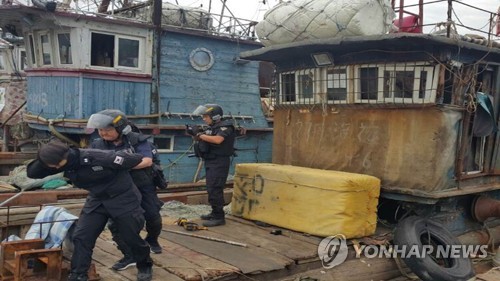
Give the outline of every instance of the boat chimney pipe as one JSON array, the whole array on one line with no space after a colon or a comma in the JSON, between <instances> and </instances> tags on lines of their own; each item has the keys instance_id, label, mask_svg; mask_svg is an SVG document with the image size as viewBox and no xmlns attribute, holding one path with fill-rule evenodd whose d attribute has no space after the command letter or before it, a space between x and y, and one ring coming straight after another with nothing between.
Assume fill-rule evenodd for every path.
<instances>
[{"instance_id":1,"label":"boat chimney pipe","mask_svg":"<svg viewBox=\"0 0 500 281\"><path fill-rule=\"evenodd\" d=\"M500 200L495 200L495 199L480 195L482 196L475 197L472 203L471 210L472 217L479 222L483 222L492 217L500 218Z\"/></svg>"}]
</instances>

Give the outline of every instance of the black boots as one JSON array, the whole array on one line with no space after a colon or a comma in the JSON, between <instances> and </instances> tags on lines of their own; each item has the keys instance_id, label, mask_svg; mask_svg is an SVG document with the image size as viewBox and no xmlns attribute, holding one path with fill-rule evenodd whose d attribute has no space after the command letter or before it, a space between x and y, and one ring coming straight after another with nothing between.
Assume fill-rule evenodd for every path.
<instances>
[{"instance_id":1,"label":"black boots","mask_svg":"<svg viewBox=\"0 0 500 281\"><path fill-rule=\"evenodd\" d=\"M87 281L88 279L88 278L87 274L80 274L74 273L70 273L68 277L68 281Z\"/></svg>"},{"instance_id":2,"label":"black boots","mask_svg":"<svg viewBox=\"0 0 500 281\"><path fill-rule=\"evenodd\" d=\"M225 225L225 219L224 217L220 218L217 218L213 217L213 218L204 222L203 221L203 226L208 227L212 227L221 225Z\"/></svg>"},{"instance_id":3,"label":"black boots","mask_svg":"<svg viewBox=\"0 0 500 281\"><path fill-rule=\"evenodd\" d=\"M201 215L200 218L206 222L203 222L203 226L208 227L212 227L221 225L225 225L225 214L223 208L223 206L220 206L212 205L212 212L208 214L204 215Z\"/></svg>"},{"instance_id":4,"label":"black boots","mask_svg":"<svg viewBox=\"0 0 500 281\"><path fill-rule=\"evenodd\" d=\"M202 215L199 217L203 220L212 220L214 217L213 213L209 213L209 214Z\"/></svg>"},{"instance_id":5,"label":"black boots","mask_svg":"<svg viewBox=\"0 0 500 281\"><path fill-rule=\"evenodd\" d=\"M136 266L136 263L134 259L130 256L126 255L112 266L111 268L116 271L121 271L133 266Z\"/></svg>"},{"instance_id":6,"label":"black boots","mask_svg":"<svg viewBox=\"0 0 500 281\"><path fill-rule=\"evenodd\" d=\"M150 251L155 254L159 254L162 253L162 248L157 239L155 240L151 238L147 237L146 236L145 240L149 246L150 247Z\"/></svg>"},{"instance_id":7,"label":"black boots","mask_svg":"<svg viewBox=\"0 0 500 281\"><path fill-rule=\"evenodd\" d=\"M159 216L158 217L150 220L146 220L146 230L148 234L147 235L145 239L145 240L148 244L152 253L158 254L162 252L162 248L158 241L158 238L161 232L162 228L162 218L163 217Z\"/></svg>"},{"instance_id":8,"label":"black boots","mask_svg":"<svg viewBox=\"0 0 500 281\"><path fill-rule=\"evenodd\" d=\"M137 281L151 281L153 273L152 272L152 266L147 266L149 267L144 267L138 268L138 270Z\"/></svg>"}]
</instances>

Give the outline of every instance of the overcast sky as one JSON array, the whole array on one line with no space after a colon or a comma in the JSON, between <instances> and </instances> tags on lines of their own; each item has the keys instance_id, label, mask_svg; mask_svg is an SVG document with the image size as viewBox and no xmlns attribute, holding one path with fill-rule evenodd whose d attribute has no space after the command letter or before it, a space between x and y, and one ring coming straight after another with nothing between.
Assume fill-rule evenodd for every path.
<instances>
[{"instance_id":1,"label":"overcast sky","mask_svg":"<svg viewBox=\"0 0 500 281\"><path fill-rule=\"evenodd\" d=\"M266 11L281 1L278 0L226 0L226 5L235 16L240 18L258 21L262 19ZM463 25L468 26L488 32L490 14L466 6L459 3L454 3L453 7L455 12L451 17L457 24L461 21ZM447 1L424 5L424 24L433 24L446 21L447 15ZM203 8L207 10L211 1L212 5L212 13L220 14L223 0L168 0L168 2L175 3L184 6L198 6L203 5ZM462 0L461 2L495 13L500 5L500 0ZM460 34L471 33L479 33L475 31L459 28ZM417 4L419 0L406 0L405 5ZM434 28L426 26L425 30L428 32ZM424 0L424 3L435 2L435 0ZM417 7L413 7L413 12L418 12ZM397 4L400 1L396 0Z\"/></svg>"}]
</instances>

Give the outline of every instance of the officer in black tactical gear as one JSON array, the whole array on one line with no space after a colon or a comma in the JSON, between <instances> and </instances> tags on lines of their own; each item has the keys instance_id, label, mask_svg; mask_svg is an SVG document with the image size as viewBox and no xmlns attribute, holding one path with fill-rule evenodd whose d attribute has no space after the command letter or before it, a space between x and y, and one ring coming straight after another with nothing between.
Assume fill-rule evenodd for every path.
<instances>
[{"instance_id":1,"label":"officer in black tactical gear","mask_svg":"<svg viewBox=\"0 0 500 281\"><path fill-rule=\"evenodd\" d=\"M197 156L203 158L205 162L206 182L209 202L212 208L211 213L200 216L205 221L203 225L209 227L221 225L225 225L225 215L223 210L224 202L223 190L228 176L231 161L230 158L234 153L234 144L236 135L234 126L231 120L223 120L223 110L218 104L206 104L196 108L193 114L198 115L202 115L204 121L209 127L204 130L197 130L193 131L188 128L187 133L192 135L195 141L195 152Z\"/></svg>"},{"instance_id":2,"label":"officer in black tactical gear","mask_svg":"<svg viewBox=\"0 0 500 281\"><path fill-rule=\"evenodd\" d=\"M145 212L146 227L147 235L145 240L149 245L153 253L161 253L162 249L158 241L162 228L162 218L160 212L163 202L159 200L153 180L152 168L153 160L152 147L148 141L149 136L133 131L125 115L122 111L114 109L107 109L91 115L88 121L87 127L97 129L101 138L94 140L91 144L91 148L117 151L133 149L133 152L141 154L143 157L141 162L130 170L130 174L142 195L141 205ZM112 219L108 226L119 249L125 256L111 267L115 270L123 270L135 264L130 247L125 242Z\"/></svg>"},{"instance_id":3,"label":"officer in black tactical gear","mask_svg":"<svg viewBox=\"0 0 500 281\"><path fill-rule=\"evenodd\" d=\"M68 281L88 281L87 273L91 264L93 249L97 239L110 217L114 220L123 240L129 245L133 256L137 264L138 272L137 281L152 281L152 261L149 254L150 250L147 244L140 236L140 232L144 225L144 212L141 206L141 196L128 171L142 161L142 155L123 151L116 152L91 149L83 149L71 148L67 145L59 141L52 141L38 149L38 157L27 166L27 175L31 178L41 178L64 171L64 176L70 180L76 186L90 191L83 207L73 236L74 250L71 262L71 270Z\"/></svg>"}]
</instances>

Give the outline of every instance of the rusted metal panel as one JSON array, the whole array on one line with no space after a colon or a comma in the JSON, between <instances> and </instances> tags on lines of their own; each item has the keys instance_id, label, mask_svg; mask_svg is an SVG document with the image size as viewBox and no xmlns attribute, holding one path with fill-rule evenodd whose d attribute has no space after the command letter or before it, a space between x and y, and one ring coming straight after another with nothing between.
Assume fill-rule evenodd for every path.
<instances>
[{"instance_id":1,"label":"rusted metal panel","mask_svg":"<svg viewBox=\"0 0 500 281\"><path fill-rule=\"evenodd\" d=\"M403 188L428 192L440 191L455 187L454 173L458 136L462 113L456 110L435 107L399 109L381 108L358 108L354 107L340 108L327 107L323 110L318 108L314 110L294 109L276 109L274 126L275 136L273 146L273 163L285 164L324 169L345 171L372 175L382 179L382 186Z\"/></svg>"}]
</instances>

